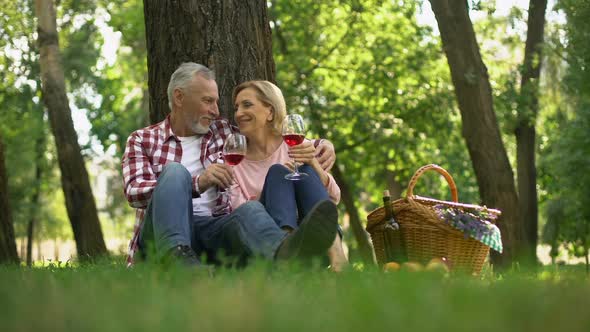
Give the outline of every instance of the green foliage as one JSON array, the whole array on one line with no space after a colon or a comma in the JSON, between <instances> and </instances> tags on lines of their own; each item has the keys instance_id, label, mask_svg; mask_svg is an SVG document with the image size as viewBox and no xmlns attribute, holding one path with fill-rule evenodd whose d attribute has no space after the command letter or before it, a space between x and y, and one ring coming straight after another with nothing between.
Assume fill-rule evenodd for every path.
<instances>
[{"instance_id":1,"label":"green foliage","mask_svg":"<svg viewBox=\"0 0 590 332\"><path fill-rule=\"evenodd\" d=\"M2 108L0 130L5 138L10 195L17 236L21 237L26 236L26 226L34 217L37 221L35 237L67 238L71 233L67 220L57 165L55 148L41 101L39 59L36 37L36 27L33 0L25 1L2 1L3 13L0 18L0 104ZM59 38L65 77L70 99L78 108L90 108L100 80L97 64L100 54L100 47L103 41L94 20L95 1L60 1L57 9ZM37 191L40 201L33 201Z\"/></svg>"},{"instance_id":2,"label":"green foliage","mask_svg":"<svg viewBox=\"0 0 590 332\"><path fill-rule=\"evenodd\" d=\"M393 172L396 181L405 187L414 171L424 164L437 163L448 169L456 177L464 201L479 202L472 171L460 132L460 118L456 108L447 66L438 40L429 27L416 24L417 3L399 3L376 1L356 1L352 4L339 1L275 1L269 9L272 22L278 82L285 94L290 112L299 112L306 116L315 135L325 136L334 142L338 155L338 159L360 207L369 210L379 204L381 191L389 186L384 180L386 172ZM416 192L422 195L449 198L448 187L437 177L426 175L424 180L419 182Z\"/></svg>"},{"instance_id":3,"label":"green foliage","mask_svg":"<svg viewBox=\"0 0 590 332\"><path fill-rule=\"evenodd\" d=\"M547 189L546 202L547 225L545 231L547 240L554 240L550 243L557 245L564 243L575 256L587 256L590 245L590 176L587 170L590 169L590 137L588 133L590 128L590 48L588 41L590 26L588 19L590 12L590 3L563 0L558 3L560 9L566 14L567 22L565 27L566 37L563 49L567 63L567 67L561 83L567 101L555 108L546 122L548 139L542 152L541 165L544 177L550 179L545 182Z\"/></svg>"},{"instance_id":4,"label":"green foliage","mask_svg":"<svg viewBox=\"0 0 590 332\"><path fill-rule=\"evenodd\" d=\"M147 55L145 40L145 27L143 15L143 4L140 0L125 1L118 0L114 1L101 1L101 5L105 8L108 14L108 25L121 35L120 44L116 54L117 58L113 64L105 66L97 89L102 98L100 105L91 109L88 115L93 126L92 131L106 148L114 145L116 149L115 155L119 157L123 153L126 141L131 132L148 124Z\"/></svg>"},{"instance_id":5,"label":"green foliage","mask_svg":"<svg viewBox=\"0 0 590 332\"><path fill-rule=\"evenodd\" d=\"M464 277L444 278L437 274L403 272L386 274L375 270L353 271L337 275L326 271L307 271L294 268L271 268L263 264L250 267L242 271L220 270L213 279L185 270L164 271L148 266L138 266L130 271L119 264L106 263L78 267L56 262L44 268L25 269L0 267L0 305L3 309L0 313L3 328L9 331L37 331L48 330L71 331L242 331L391 331L404 330L416 332L429 331L520 331L552 332L564 330L573 332L586 331L590 321L585 309L590 305L590 287L579 267L573 271L545 271L538 274L514 273L497 278L487 277L481 280Z\"/></svg>"}]
</instances>

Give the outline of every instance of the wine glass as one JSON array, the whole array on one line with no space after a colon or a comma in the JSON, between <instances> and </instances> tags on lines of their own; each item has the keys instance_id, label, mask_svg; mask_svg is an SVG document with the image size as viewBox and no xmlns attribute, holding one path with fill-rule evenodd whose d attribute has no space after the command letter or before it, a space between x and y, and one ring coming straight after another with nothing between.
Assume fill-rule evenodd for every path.
<instances>
[{"instance_id":1,"label":"wine glass","mask_svg":"<svg viewBox=\"0 0 590 332\"><path fill-rule=\"evenodd\" d=\"M283 139L288 146L295 146L302 143L304 139L305 135L305 125L302 117L298 114L289 114L284 120L282 128L282 133ZM305 173L300 173L298 170L297 164L294 160L294 172L290 173L285 176L285 179L292 180L301 180L309 175Z\"/></svg>"},{"instance_id":2,"label":"wine glass","mask_svg":"<svg viewBox=\"0 0 590 332\"><path fill-rule=\"evenodd\" d=\"M229 135L225 141L223 149L223 154L225 162L230 166L234 166L240 163L243 159L246 153L247 148L246 137L238 133L234 133Z\"/></svg>"}]
</instances>

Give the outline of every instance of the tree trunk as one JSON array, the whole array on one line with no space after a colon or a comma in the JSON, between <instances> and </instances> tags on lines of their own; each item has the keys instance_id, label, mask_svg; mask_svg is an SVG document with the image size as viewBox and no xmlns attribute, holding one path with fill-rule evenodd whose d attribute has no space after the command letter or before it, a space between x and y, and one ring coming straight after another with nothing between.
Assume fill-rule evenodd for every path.
<instances>
[{"instance_id":1,"label":"tree trunk","mask_svg":"<svg viewBox=\"0 0 590 332\"><path fill-rule=\"evenodd\" d=\"M498 222L502 235L504 246L504 255L492 254L492 261L500 268L507 267L521 255L522 237L522 225L513 173L502 141L498 124L493 108L492 95L487 70L481 58L474 31L468 14L467 1L430 0L438 25L460 109L463 125L463 137L465 138L478 183L480 194L484 204L502 210L502 216Z\"/></svg>"},{"instance_id":2,"label":"tree trunk","mask_svg":"<svg viewBox=\"0 0 590 332\"><path fill-rule=\"evenodd\" d=\"M400 198L404 190L401 183L396 180L396 172L386 169L385 172L385 177L387 186L390 192L391 198L392 201L396 200Z\"/></svg>"},{"instance_id":3,"label":"tree trunk","mask_svg":"<svg viewBox=\"0 0 590 332\"><path fill-rule=\"evenodd\" d=\"M42 175L42 165L41 165L44 153L45 139L43 135L39 135L35 143L35 181L31 201L32 206L39 206L39 200L41 187ZM26 262L27 266L32 266L32 244L35 232L35 225L37 222L38 213L36 208L31 211L31 216L27 228L27 249Z\"/></svg>"},{"instance_id":4,"label":"tree trunk","mask_svg":"<svg viewBox=\"0 0 590 332\"><path fill-rule=\"evenodd\" d=\"M219 87L221 116L233 118L233 102L231 98L233 88L243 81L254 79L275 80L275 67L272 55L271 34L267 12L267 2L263 0L210 0L198 1L194 0L180 1L156 0L144 0L144 9L147 42L150 107L150 122L155 123L161 120L170 112L167 95L167 88L171 74L181 63L191 61L205 65L216 72L216 80Z\"/></svg>"},{"instance_id":5,"label":"tree trunk","mask_svg":"<svg viewBox=\"0 0 590 332\"><path fill-rule=\"evenodd\" d=\"M88 258L107 254L95 203L92 193L87 172L77 139L77 135L74 128L65 88L65 82L58 42L58 36L56 28L56 18L54 5L51 0L35 0L35 10L38 21L38 41L40 52L40 64L42 83L42 99L47 108L52 131L55 138L61 175L61 179L68 215L72 226L79 259L84 260Z\"/></svg>"},{"instance_id":6,"label":"tree trunk","mask_svg":"<svg viewBox=\"0 0 590 332\"><path fill-rule=\"evenodd\" d=\"M59 243L57 238L54 238L54 261L59 261Z\"/></svg>"},{"instance_id":7,"label":"tree trunk","mask_svg":"<svg viewBox=\"0 0 590 332\"><path fill-rule=\"evenodd\" d=\"M529 5L527 29L527 35L522 72L520 94L521 92L521 103L519 107L519 115L517 127L515 131L517 146L517 178L520 210L522 214L524 229L524 235L526 239L525 258L532 264L536 263L536 245L538 241L538 202L536 184L536 165L535 161L536 143L536 134L535 125L539 107L538 96L540 71L542 63L542 48L547 0L531 0Z\"/></svg>"},{"instance_id":8,"label":"tree trunk","mask_svg":"<svg viewBox=\"0 0 590 332\"><path fill-rule=\"evenodd\" d=\"M369 240L367 232L363 229L361 221L359 216L357 207L355 205L355 198L353 194L349 189L348 184L337 163L335 163L332 169L332 173L341 190L341 197L350 218L350 223L356 240L362 261L369 264L375 264L374 252Z\"/></svg>"},{"instance_id":9,"label":"tree trunk","mask_svg":"<svg viewBox=\"0 0 590 332\"><path fill-rule=\"evenodd\" d=\"M365 264L375 264L376 258L375 260L374 251L367 233L364 229L355 204L355 198L348 185L348 183L345 177L340 170L338 163L335 163L332 169L332 173L336 182L339 186L341 190L341 197L349 217L349 221L357 244L361 259ZM312 93L309 93L308 97L310 116L310 127L316 128L320 137L327 137L327 132L321 125L321 111Z\"/></svg>"},{"instance_id":10,"label":"tree trunk","mask_svg":"<svg viewBox=\"0 0 590 332\"><path fill-rule=\"evenodd\" d=\"M19 260L16 247L11 209L8 192L8 175L5 168L4 149L2 138L0 136L0 264L11 263L18 264Z\"/></svg>"}]
</instances>

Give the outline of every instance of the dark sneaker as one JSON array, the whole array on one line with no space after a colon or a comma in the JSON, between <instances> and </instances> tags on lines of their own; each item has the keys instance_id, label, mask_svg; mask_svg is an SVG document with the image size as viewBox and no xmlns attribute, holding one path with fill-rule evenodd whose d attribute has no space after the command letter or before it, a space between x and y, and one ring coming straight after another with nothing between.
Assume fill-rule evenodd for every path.
<instances>
[{"instance_id":1,"label":"dark sneaker","mask_svg":"<svg viewBox=\"0 0 590 332\"><path fill-rule=\"evenodd\" d=\"M338 212L335 204L329 200L325 200L316 204L304 218L298 229L286 236L276 253L276 259L280 260L293 259L308 259L315 256L324 255L333 242L336 236L338 221Z\"/></svg>"},{"instance_id":2,"label":"dark sneaker","mask_svg":"<svg viewBox=\"0 0 590 332\"><path fill-rule=\"evenodd\" d=\"M213 266L205 265L201 263L193 249L189 246L183 245L178 245L170 250L164 261L166 265L166 263L170 264L170 263L179 265L184 267L193 268L195 272L207 274L209 277L213 277L215 272Z\"/></svg>"},{"instance_id":3,"label":"dark sneaker","mask_svg":"<svg viewBox=\"0 0 590 332\"><path fill-rule=\"evenodd\" d=\"M189 266L201 266L201 263L198 258L196 254L190 246L184 245L179 245L169 250L168 256L171 260L176 262L182 265Z\"/></svg>"}]
</instances>

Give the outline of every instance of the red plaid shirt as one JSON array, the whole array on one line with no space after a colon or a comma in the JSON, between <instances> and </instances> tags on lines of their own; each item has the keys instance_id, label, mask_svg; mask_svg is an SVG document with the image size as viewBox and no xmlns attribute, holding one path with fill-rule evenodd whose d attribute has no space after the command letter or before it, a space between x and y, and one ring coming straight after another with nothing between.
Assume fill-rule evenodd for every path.
<instances>
[{"instance_id":1,"label":"red plaid shirt","mask_svg":"<svg viewBox=\"0 0 590 332\"><path fill-rule=\"evenodd\" d=\"M170 124L170 115L163 121L151 126L140 129L132 133L128 139L122 162L125 194L130 205L136 209L136 220L132 239L129 244L127 261L128 267L134 263L134 256L138 249L139 235L144 215L159 176L166 164L170 162L180 162L182 158L182 147L178 138L172 131ZM231 132L237 132L237 128L231 125L225 120L216 120L210 125L208 133L203 136L201 143L201 151L200 160L205 169L212 163L223 163L221 156L224 141ZM228 195L223 195L218 192L215 209L211 211L213 215L222 215L230 212L231 208ZM200 174L193 177L193 193L199 193L198 182Z\"/></svg>"}]
</instances>

